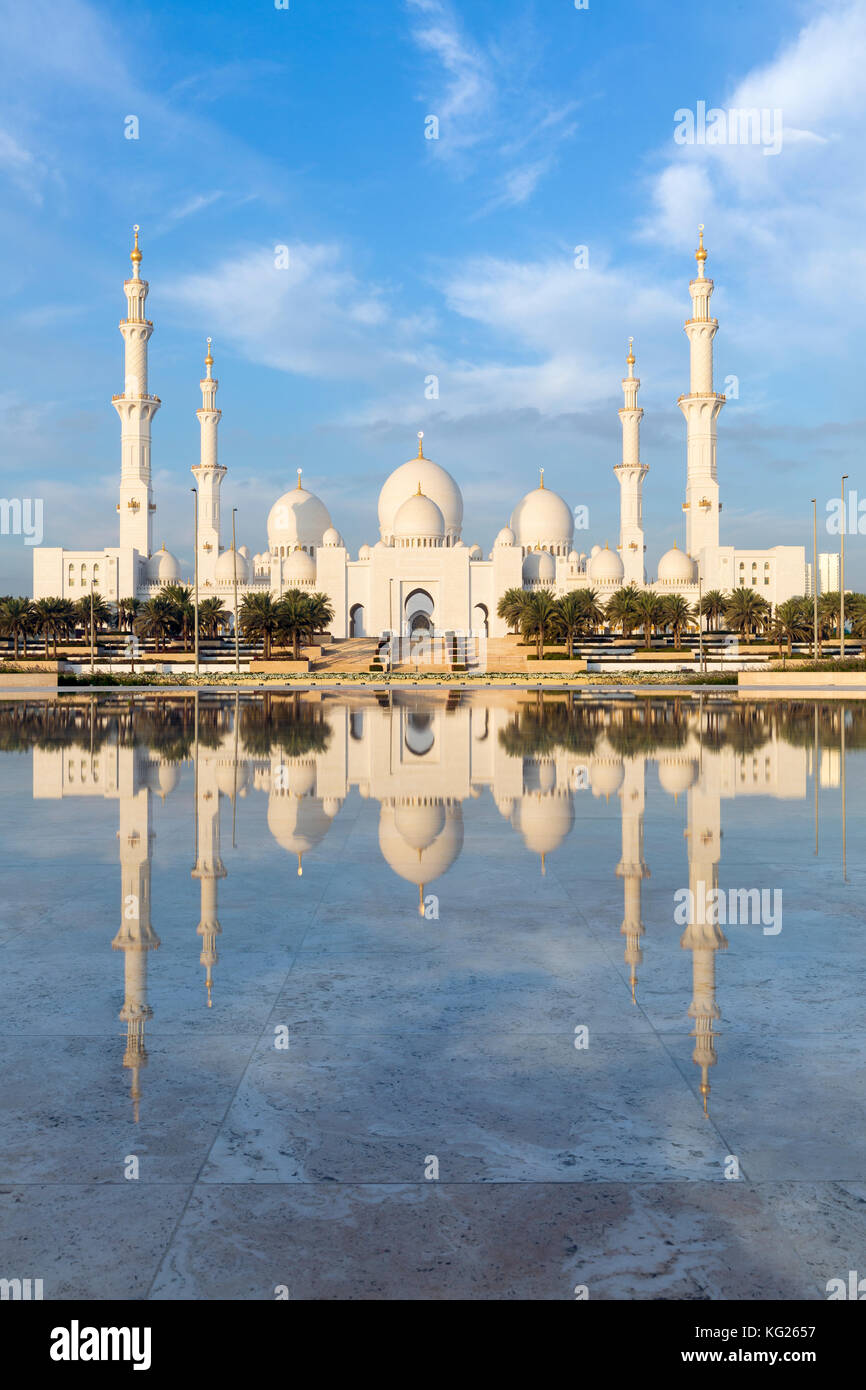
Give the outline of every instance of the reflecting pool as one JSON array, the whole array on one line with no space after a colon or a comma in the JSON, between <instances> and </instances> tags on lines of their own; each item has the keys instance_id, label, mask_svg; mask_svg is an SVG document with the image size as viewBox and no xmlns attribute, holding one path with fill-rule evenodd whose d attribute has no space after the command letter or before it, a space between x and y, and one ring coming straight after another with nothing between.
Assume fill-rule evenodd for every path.
<instances>
[{"instance_id":1,"label":"reflecting pool","mask_svg":"<svg viewBox=\"0 0 866 1390\"><path fill-rule=\"evenodd\" d=\"M42 1278L45 1298L272 1299L281 1287L293 1298L546 1299L825 1298L827 1281L866 1267L866 917L866 702L642 696L598 701L572 691L397 691L67 696L0 702L0 1277Z\"/></svg>"}]
</instances>

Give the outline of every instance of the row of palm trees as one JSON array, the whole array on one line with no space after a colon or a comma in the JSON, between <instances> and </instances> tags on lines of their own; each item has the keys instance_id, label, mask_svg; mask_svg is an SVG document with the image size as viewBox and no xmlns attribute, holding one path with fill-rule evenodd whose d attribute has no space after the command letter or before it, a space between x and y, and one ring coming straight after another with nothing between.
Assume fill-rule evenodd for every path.
<instances>
[{"instance_id":1,"label":"row of palm trees","mask_svg":"<svg viewBox=\"0 0 866 1390\"><path fill-rule=\"evenodd\" d=\"M648 649L654 633L672 633L675 647L681 649L683 633L698 627L698 608L679 593L664 595L630 585L616 590L602 607L594 589L574 590L558 598L548 588L528 592L518 587L507 590L498 603L498 614L512 628L534 642L540 660L547 642L565 642L569 659L573 657L575 645L606 627L627 637L641 631ZM808 641L813 632L813 600L805 595L791 598L773 607L754 589L739 587L728 593L712 589L702 596L700 612L711 632L724 629L750 638L762 633L786 644L790 655L793 641ZM841 600L839 593L824 593L819 600L819 652L824 639L839 635ZM866 594L852 593L845 596L846 627L859 637L866 637Z\"/></svg>"},{"instance_id":2,"label":"row of palm trees","mask_svg":"<svg viewBox=\"0 0 866 1390\"><path fill-rule=\"evenodd\" d=\"M111 607L98 592L75 601L53 597L34 600L11 596L0 599L0 636L12 639L13 659L26 654L30 638L43 642L45 659L58 654L58 642L74 640L82 631L85 641L91 642L99 631L107 629L132 633L153 643L155 652L166 651L170 641L180 639L185 652L190 649L195 629L195 607L191 588L180 584L166 584L148 600L123 598ZM291 645L296 658L301 644L327 629L335 614L326 594L306 594L295 588L276 600L269 594L246 595L239 610L239 629L246 640L262 643L264 658L269 659L273 644ZM231 626L231 616L220 597L207 597L198 603L199 635L214 638Z\"/></svg>"}]
</instances>

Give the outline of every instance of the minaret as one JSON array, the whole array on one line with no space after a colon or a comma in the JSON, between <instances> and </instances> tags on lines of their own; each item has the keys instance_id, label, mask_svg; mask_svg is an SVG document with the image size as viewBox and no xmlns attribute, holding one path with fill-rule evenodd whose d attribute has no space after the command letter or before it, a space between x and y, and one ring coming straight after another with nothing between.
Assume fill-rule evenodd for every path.
<instances>
[{"instance_id":1,"label":"minaret","mask_svg":"<svg viewBox=\"0 0 866 1390\"><path fill-rule=\"evenodd\" d=\"M649 469L640 462L640 423L644 410L636 405L640 381L634 374L635 356L631 337L627 359L628 375L622 381L625 405L618 412L622 425L622 462L614 468L621 490L621 505L619 550L624 569L624 583L642 586L645 579L644 555L645 551L642 510L642 486Z\"/></svg>"},{"instance_id":2,"label":"minaret","mask_svg":"<svg viewBox=\"0 0 866 1390\"><path fill-rule=\"evenodd\" d=\"M133 269L131 278L125 281L124 290L127 300L127 316L119 325L125 347L124 392L111 398L120 418L122 453L118 511L120 516L119 543L121 550L136 550L144 559L151 554L151 520L155 506L152 499L151 480L151 423L161 403L158 397L148 394L148 343L154 326L145 316L145 306L149 288L148 282L140 278L141 253L138 242L139 228L134 226L134 246L130 254Z\"/></svg>"},{"instance_id":3,"label":"minaret","mask_svg":"<svg viewBox=\"0 0 866 1390\"><path fill-rule=\"evenodd\" d=\"M686 514L686 551L696 561L703 549L719 546L719 491L717 479L717 420L726 398L713 390L713 342L719 322L710 316L709 307L714 285L705 275L707 253L703 243L703 224L700 225L700 243L695 255L699 272L689 287L692 303L692 317L686 321L685 329L690 345L690 392L678 398L678 404L687 422L687 483L684 507Z\"/></svg>"},{"instance_id":4,"label":"minaret","mask_svg":"<svg viewBox=\"0 0 866 1390\"><path fill-rule=\"evenodd\" d=\"M216 394L219 383L212 375L213 359L211 347L212 340L208 338L207 354L205 359L206 375L200 382L202 394L202 407L196 412L200 425L200 462L192 467L199 493L198 528L199 554L199 577L201 582L212 581L215 565L220 553L220 486L227 470L218 464L218 428L221 412L216 406Z\"/></svg>"}]
</instances>

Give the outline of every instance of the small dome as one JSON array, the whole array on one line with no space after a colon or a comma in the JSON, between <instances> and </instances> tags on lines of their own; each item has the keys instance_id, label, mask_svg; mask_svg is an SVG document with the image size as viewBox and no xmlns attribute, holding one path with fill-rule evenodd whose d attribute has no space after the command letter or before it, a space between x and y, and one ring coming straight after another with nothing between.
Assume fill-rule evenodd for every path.
<instances>
[{"instance_id":1,"label":"small dome","mask_svg":"<svg viewBox=\"0 0 866 1390\"><path fill-rule=\"evenodd\" d=\"M591 581L608 583L621 581L624 575L624 567L618 552L605 546L605 550L598 550L590 560L589 569L589 577Z\"/></svg>"},{"instance_id":2,"label":"small dome","mask_svg":"<svg viewBox=\"0 0 866 1390\"><path fill-rule=\"evenodd\" d=\"M283 581L290 586L294 584L307 584L315 581L316 575L316 562L303 549L297 548L291 554L286 561L283 572Z\"/></svg>"},{"instance_id":3,"label":"small dome","mask_svg":"<svg viewBox=\"0 0 866 1390\"><path fill-rule=\"evenodd\" d=\"M248 545L242 545L238 547L238 554L249 560L250 556L250 551Z\"/></svg>"},{"instance_id":4,"label":"small dome","mask_svg":"<svg viewBox=\"0 0 866 1390\"><path fill-rule=\"evenodd\" d=\"M230 548L220 555L215 566L214 575L217 582L223 582L234 583L235 575L235 563L237 567L237 583L248 583L249 575L249 568L247 559L240 550L236 552Z\"/></svg>"},{"instance_id":5,"label":"small dome","mask_svg":"<svg viewBox=\"0 0 866 1390\"><path fill-rule=\"evenodd\" d=\"M371 557L372 551L369 544L363 544L360 548L358 554L359 560L367 560Z\"/></svg>"},{"instance_id":6,"label":"small dome","mask_svg":"<svg viewBox=\"0 0 866 1390\"><path fill-rule=\"evenodd\" d=\"M510 520L510 528L521 546L542 545L561 547L566 551L571 549L574 525L572 512L563 498L543 484L526 495L516 506Z\"/></svg>"},{"instance_id":7,"label":"small dome","mask_svg":"<svg viewBox=\"0 0 866 1390\"><path fill-rule=\"evenodd\" d=\"M507 526L502 528L496 537L494 544L497 547L503 546L508 547L515 545L515 535L513 530Z\"/></svg>"},{"instance_id":8,"label":"small dome","mask_svg":"<svg viewBox=\"0 0 866 1390\"><path fill-rule=\"evenodd\" d=\"M331 527L331 520L326 507L317 497L301 486L284 493L271 508L267 522L268 546L272 553L283 548L287 551L297 545L315 547L322 544L325 531Z\"/></svg>"},{"instance_id":9,"label":"small dome","mask_svg":"<svg viewBox=\"0 0 866 1390\"><path fill-rule=\"evenodd\" d=\"M580 562L580 558L579 554L575 550L571 550L568 556L568 560L570 564L577 564Z\"/></svg>"},{"instance_id":10,"label":"small dome","mask_svg":"<svg viewBox=\"0 0 866 1390\"><path fill-rule=\"evenodd\" d=\"M555 578L556 569L554 558L549 552L537 550L528 552L523 561L522 576L524 583L532 582L547 583L552 582Z\"/></svg>"},{"instance_id":11,"label":"small dome","mask_svg":"<svg viewBox=\"0 0 866 1390\"><path fill-rule=\"evenodd\" d=\"M396 540L413 540L424 539L441 541L445 534L445 521L441 510L433 500L419 491L401 504L394 517L393 534Z\"/></svg>"},{"instance_id":12,"label":"small dome","mask_svg":"<svg viewBox=\"0 0 866 1390\"><path fill-rule=\"evenodd\" d=\"M694 582L694 563L689 556L674 543L673 547L662 556L658 568L658 581L666 584L681 583L688 584Z\"/></svg>"},{"instance_id":13,"label":"small dome","mask_svg":"<svg viewBox=\"0 0 866 1390\"><path fill-rule=\"evenodd\" d=\"M600 545L595 544L591 549L590 554L590 558L591 558L598 554L601 549Z\"/></svg>"},{"instance_id":14,"label":"small dome","mask_svg":"<svg viewBox=\"0 0 866 1390\"><path fill-rule=\"evenodd\" d=\"M147 578L152 581L157 581L161 583L173 583L179 581L181 576L180 564L174 555L167 551L163 545L162 549L151 556L147 562Z\"/></svg>"},{"instance_id":15,"label":"small dome","mask_svg":"<svg viewBox=\"0 0 866 1390\"><path fill-rule=\"evenodd\" d=\"M339 533L332 525L323 532L322 545L329 547L338 547L342 545L342 539Z\"/></svg>"},{"instance_id":16,"label":"small dome","mask_svg":"<svg viewBox=\"0 0 866 1390\"><path fill-rule=\"evenodd\" d=\"M470 560L481 560L483 557L481 547L476 543L471 546L469 550L469 556Z\"/></svg>"}]
</instances>

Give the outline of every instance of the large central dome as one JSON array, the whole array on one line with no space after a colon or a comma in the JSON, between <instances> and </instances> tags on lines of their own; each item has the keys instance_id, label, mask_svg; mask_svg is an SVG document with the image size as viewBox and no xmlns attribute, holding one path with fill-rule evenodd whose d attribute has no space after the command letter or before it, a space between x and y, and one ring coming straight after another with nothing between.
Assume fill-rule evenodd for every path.
<instances>
[{"instance_id":1,"label":"large central dome","mask_svg":"<svg viewBox=\"0 0 866 1390\"><path fill-rule=\"evenodd\" d=\"M418 456L402 465L392 472L381 489L378 502L378 518L382 540L390 544L393 538L396 515L403 503L420 491L427 498L436 504L444 520L446 543L452 544L461 537L463 514L463 500L458 484L445 469L423 456L420 442Z\"/></svg>"}]
</instances>

